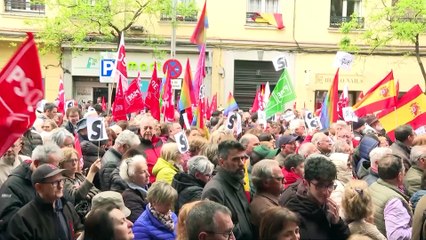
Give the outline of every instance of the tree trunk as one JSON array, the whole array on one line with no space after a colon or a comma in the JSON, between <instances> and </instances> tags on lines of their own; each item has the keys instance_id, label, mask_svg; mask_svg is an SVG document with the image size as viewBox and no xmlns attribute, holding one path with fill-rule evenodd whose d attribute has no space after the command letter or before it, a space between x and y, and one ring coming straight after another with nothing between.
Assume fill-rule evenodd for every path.
<instances>
[{"instance_id":1,"label":"tree trunk","mask_svg":"<svg viewBox=\"0 0 426 240\"><path fill-rule=\"evenodd\" d=\"M419 34L417 34L415 40L415 49L417 61L419 65L420 69L421 70L425 85L425 92L426 90L426 72L424 66L420 57L419 46Z\"/></svg>"}]
</instances>

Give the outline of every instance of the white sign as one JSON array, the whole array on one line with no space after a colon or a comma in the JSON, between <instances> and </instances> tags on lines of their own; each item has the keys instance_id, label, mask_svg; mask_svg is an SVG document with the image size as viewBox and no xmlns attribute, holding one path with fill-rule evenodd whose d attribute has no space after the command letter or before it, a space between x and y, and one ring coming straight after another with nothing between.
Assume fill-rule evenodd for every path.
<instances>
[{"instance_id":1,"label":"white sign","mask_svg":"<svg viewBox=\"0 0 426 240\"><path fill-rule=\"evenodd\" d=\"M264 129L266 128L267 122L266 115L265 111L260 110L256 113L258 113L258 118L257 123L259 124L263 124Z\"/></svg>"},{"instance_id":2,"label":"white sign","mask_svg":"<svg viewBox=\"0 0 426 240\"><path fill-rule=\"evenodd\" d=\"M354 122L358 122L358 118L357 116L354 112L352 108L353 107L344 107L346 108L342 108L343 117L345 121L350 122L348 121Z\"/></svg>"},{"instance_id":3,"label":"white sign","mask_svg":"<svg viewBox=\"0 0 426 240\"><path fill-rule=\"evenodd\" d=\"M420 127L415 130L415 132L417 135L421 135L426 134L426 127L424 126Z\"/></svg>"},{"instance_id":4,"label":"white sign","mask_svg":"<svg viewBox=\"0 0 426 240\"><path fill-rule=\"evenodd\" d=\"M283 69L288 67L287 61L285 55L281 55L277 57L276 57L272 60L274 67L276 71L279 71Z\"/></svg>"},{"instance_id":5,"label":"white sign","mask_svg":"<svg viewBox=\"0 0 426 240\"><path fill-rule=\"evenodd\" d=\"M333 66L337 68L341 68L346 70L350 70L353 62L354 56L346 52L340 51L338 51L335 58L333 65Z\"/></svg>"},{"instance_id":6,"label":"white sign","mask_svg":"<svg viewBox=\"0 0 426 240\"><path fill-rule=\"evenodd\" d=\"M183 131L176 133L174 136L175 140L178 145L178 148L179 152L183 154L189 150L189 143L185 133L183 132L185 131Z\"/></svg>"},{"instance_id":7,"label":"white sign","mask_svg":"<svg viewBox=\"0 0 426 240\"><path fill-rule=\"evenodd\" d=\"M104 119L99 117L89 117L91 116L87 117L87 123L88 137L90 141L95 141L108 140L108 136L107 135L105 126L104 121Z\"/></svg>"},{"instance_id":8,"label":"white sign","mask_svg":"<svg viewBox=\"0 0 426 240\"><path fill-rule=\"evenodd\" d=\"M238 125L241 125L241 117L238 113L234 112L230 112L228 116L226 126L226 128L230 130L234 130L234 127L236 127L238 128ZM238 129L236 130L238 131Z\"/></svg>"},{"instance_id":9,"label":"white sign","mask_svg":"<svg viewBox=\"0 0 426 240\"><path fill-rule=\"evenodd\" d=\"M319 117L315 117L313 113L310 111L305 111L305 121L307 125L310 130L317 129L322 129L322 125Z\"/></svg>"},{"instance_id":10,"label":"white sign","mask_svg":"<svg viewBox=\"0 0 426 240\"><path fill-rule=\"evenodd\" d=\"M286 121L286 122L290 122L292 120L296 118L296 117L293 111L288 111L283 115L280 117Z\"/></svg>"},{"instance_id":11,"label":"white sign","mask_svg":"<svg viewBox=\"0 0 426 240\"><path fill-rule=\"evenodd\" d=\"M171 81L172 89L175 90L179 90L181 89L182 79L172 79Z\"/></svg>"},{"instance_id":12,"label":"white sign","mask_svg":"<svg viewBox=\"0 0 426 240\"><path fill-rule=\"evenodd\" d=\"M184 121L185 127L186 129L190 129L191 126L190 125L188 117L186 112L182 114L182 116Z\"/></svg>"}]
</instances>

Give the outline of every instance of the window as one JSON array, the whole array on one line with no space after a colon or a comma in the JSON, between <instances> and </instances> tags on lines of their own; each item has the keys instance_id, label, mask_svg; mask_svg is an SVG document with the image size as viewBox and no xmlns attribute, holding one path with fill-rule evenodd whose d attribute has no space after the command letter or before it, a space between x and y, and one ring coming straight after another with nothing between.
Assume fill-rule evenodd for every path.
<instances>
[{"instance_id":1,"label":"window","mask_svg":"<svg viewBox=\"0 0 426 240\"><path fill-rule=\"evenodd\" d=\"M260 23L255 21L257 15L258 17L259 13L279 13L279 1L277 0L247 0L247 2L246 23L253 23L267 25L269 24L265 23Z\"/></svg>"},{"instance_id":2,"label":"window","mask_svg":"<svg viewBox=\"0 0 426 240\"><path fill-rule=\"evenodd\" d=\"M44 0L5 0L5 11L8 12L26 12L40 14L44 14L45 12L45 7Z\"/></svg>"},{"instance_id":3,"label":"window","mask_svg":"<svg viewBox=\"0 0 426 240\"><path fill-rule=\"evenodd\" d=\"M340 28L343 22L348 22L352 20L351 16L356 15L356 19L358 23L360 28L364 28L364 19L365 18L361 17L362 13L361 9L361 0L331 0L330 19L330 27L333 28Z\"/></svg>"},{"instance_id":4,"label":"window","mask_svg":"<svg viewBox=\"0 0 426 240\"><path fill-rule=\"evenodd\" d=\"M196 2L193 0L177 0L176 7L176 20L179 22L197 22L198 7L197 6ZM160 19L162 21L171 21L172 19L173 12L172 7L173 6L171 0L168 0L164 2L164 8L161 14ZM200 10L201 10L203 6L201 6Z\"/></svg>"}]
</instances>

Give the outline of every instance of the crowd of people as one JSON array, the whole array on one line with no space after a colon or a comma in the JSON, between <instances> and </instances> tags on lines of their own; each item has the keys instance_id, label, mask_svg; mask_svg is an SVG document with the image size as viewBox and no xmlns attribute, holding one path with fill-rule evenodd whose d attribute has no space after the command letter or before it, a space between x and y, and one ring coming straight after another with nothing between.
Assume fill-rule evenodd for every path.
<instances>
[{"instance_id":1,"label":"crowd of people","mask_svg":"<svg viewBox=\"0 0 426 240\"><path fill-rule=\"evenodd\" d=\"M54 103L46 103L33 126L0 157L0 239L41 239L45 240L104 239L125 240L129 239L190 240L226 239L249 240L347 239L358 240L368 239L379 240L388 239L415 240L426 239L425 219L426 199L426 135L417 135L410 125L397 126L393 142L373 114L362 118L357 122L336 121L329 129L307 129L302 112L294 110L295 118L288 121L278 115L264 123L259 123L256 113L237 111L242 120L242 133L227 127L227 119L219 109L206 122L207 128L182 129L185 125L176 111L175 122L158 122L147 112L129 115L127 121L114 122L110 116L103 112L100 105L69 107L63 117ZM108 139L100 141L89 141L87 119L91 116L103 116ZM183 131L188 139L188 151L181 152L174 136Z\"/></svg>"}]
</instances>

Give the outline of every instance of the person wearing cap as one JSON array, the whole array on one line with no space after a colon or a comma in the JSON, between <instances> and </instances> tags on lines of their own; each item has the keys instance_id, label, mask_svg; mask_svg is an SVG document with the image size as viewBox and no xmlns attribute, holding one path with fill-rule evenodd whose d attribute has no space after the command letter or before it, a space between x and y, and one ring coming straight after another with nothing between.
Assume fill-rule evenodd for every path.
<instances>
[{"instance_id":1,"label":"person wearing cap","mask_svg":"<svg viewBox=\"0 0 426 240\"><path fill-rule=\"evenodd\" d=\"M203 189L205 185L212 177L214 166L207 157L201 155L197 155L190 158L187 163L188 169L188 173L180 172L175 175L173 179L172 186L177 190L178 194L178 198L175 210L176 213L179 213L180 208L185 204L197 200L201 200L201 196Z\"/></svg>"},{"instance_id":2,"label":"person wearing cap","mask_svg":"<svg viewBox=\"0 0 426 240\"><path fill-rule=\"evenodd\" d=\"M178 196L177 191L169 184L165 182L159 181L152 184L148 191L147 196L149 203L146 207L146 209L139 217L134 224L133 229L136 240L174 240L176 237L176 233L177 215L171 211Z\"/></svg>"},{"instance_id":3,"label":"person wearing cap","mask_svg":"<svg viewBox=\"0 0 426 240\"><path fill-rule=\"evenodd\" d=\"M102 159L102 166L99 172L100 182L102 191L106 191L111 190L122 192L126 189L126 185L124 181L120 178L118 178L114 185L114 190L112 187L112 174L114 170L119 168L121 162L122 156L127 150L140 144L140 141L137 135L129 130L124 130L116 139L114 144L104 155ZM119 171L116 171L115 175L119 176Z\"/></svg>"},{"instance_id":4,"label":"person wearing cap","mask_svg":"<svg viewBox=\"0 0 426 240\"><path fill-rule=\"evenodd\" d=\"M254 185L256 189L256 193L250 205L251 217L250 215L251 222L255 227L254 235L257 236L259 225L260 227L260 220L265 212L270 208L275 206L279 206L278 199L284 188L283 189L284 176L279 165L277 161L268 159L266 159L259 162L253 167L252 176L252 180Z\"/></svg>"},{"instance_id":5,"label":"person wearing cap","mask_svg":"<svg viewBox=\"0 0 426 240\"><path fill-rule=\"evenodd\" d=\"M284 166L284 162L286 157L290 154L294 154L296 151L296 143L297 137L290 135L284 135L280 137L276 143L277 144L276 147L280 149L280 153L275 157L275 159L280 165L282 167Z\"/></svg>"},{"instance_id":6,"label":"person wearing cap","mask_svg":"<svg viewBox=\"0 0 426 240\"><path fill-rule=\"evenodd\" d=\"M7 226L11 218L17 211L34 198L35 194L35 190L31 182L31 175L35 169L43 164L50 163L48 164L58 165L60 160L63 158L63 152L57 145L49 143L48 144L37 146L34 150L32 156L32 161L25 161L15 168L0 188L0 236Z\"/></svg>"},{"instance_id":7,"label":"person wearing cap","mask_svg":"<svg viewBox=\"0 0 426 240\"><path fill-rule=\"evenodd\" d=\"M71 203L66 201L63 197L63 189L64 177L61 175L68 170L60 169L55 165L51 164L43 164L34 171L31 177L31 181L36 191L36 195L34 199L19 210L11 219L7 229L8 239L24 240L25 239L39 240L50 239L73 240L80 235L83 229L80 219Z\"/></svg>"}]
</instances>

